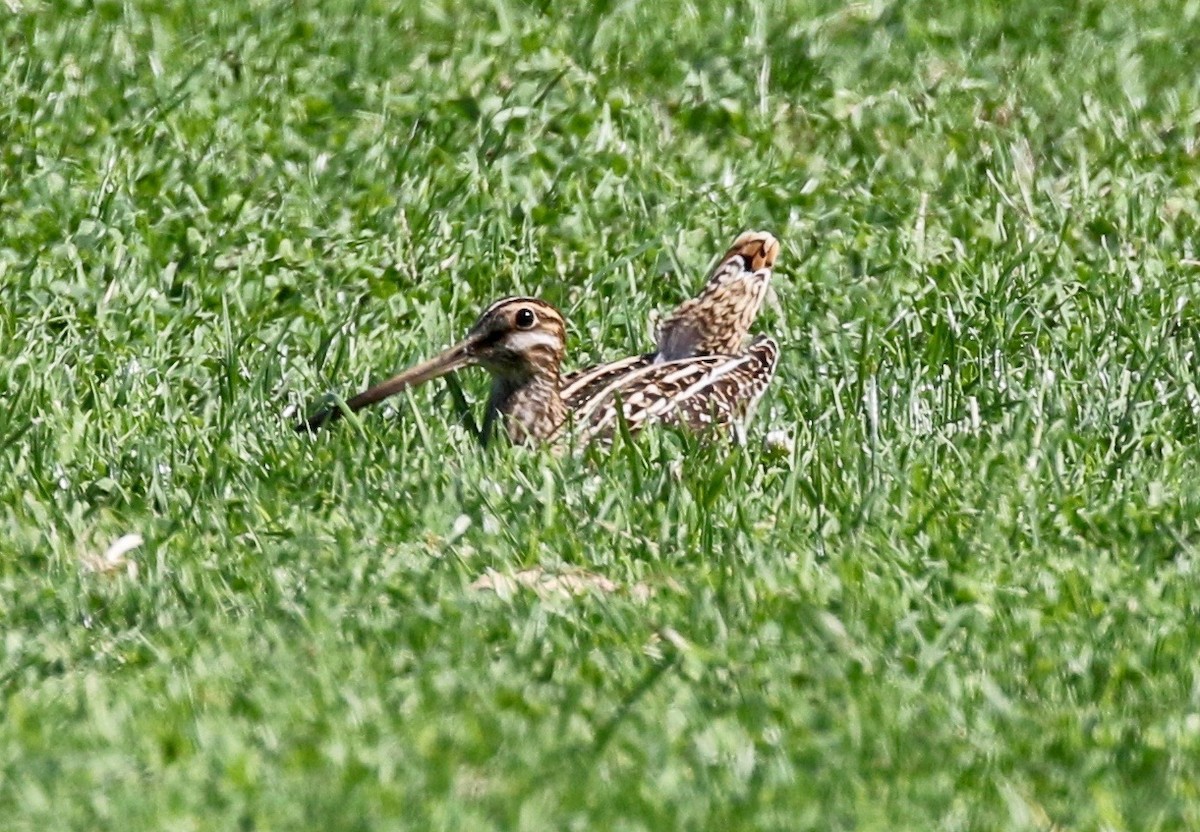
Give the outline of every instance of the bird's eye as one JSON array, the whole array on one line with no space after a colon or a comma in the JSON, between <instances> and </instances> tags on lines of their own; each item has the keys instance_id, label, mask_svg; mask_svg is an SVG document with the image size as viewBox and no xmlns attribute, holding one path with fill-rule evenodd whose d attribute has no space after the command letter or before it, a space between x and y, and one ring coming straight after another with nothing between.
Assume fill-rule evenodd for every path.
<instances>
[{"instance_id":1,"label":"bird's eye","mask_svg":"<svg viewBox=\"0 0 1200 832\"><path fill-rule=\"evenodd\" d=\"M521 329L530 329L535 325L536 321L535 313L529 308L523 308L517 311L515 319L516 326Z\"/></svg>"}]
</instances>

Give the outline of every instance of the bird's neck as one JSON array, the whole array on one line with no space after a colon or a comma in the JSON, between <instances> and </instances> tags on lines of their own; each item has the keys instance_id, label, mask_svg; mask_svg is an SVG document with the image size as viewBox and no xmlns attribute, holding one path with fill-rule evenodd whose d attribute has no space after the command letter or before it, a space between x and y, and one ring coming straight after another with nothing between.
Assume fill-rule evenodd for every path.
<instances>
[{"instance_id":1,"label":"bird's neck","mask_svg":"<svg viewBox=\"0 0 1200 832\"><path fill-rule=\"evenodd\" d=\"M560 378L557 370L535 373L525 378L494 377L484 427L485 437L490 435L496 420L500 418L509 437L515 443L547 440L566 419L566 409L560 395Z\"/></svg>"}]
</instances>

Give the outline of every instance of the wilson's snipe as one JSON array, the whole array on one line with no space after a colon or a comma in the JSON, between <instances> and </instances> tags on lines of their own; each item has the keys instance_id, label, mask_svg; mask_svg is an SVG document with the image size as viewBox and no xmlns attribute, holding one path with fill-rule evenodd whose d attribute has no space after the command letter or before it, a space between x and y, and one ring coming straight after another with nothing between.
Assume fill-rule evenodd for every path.
<instances>
[{"instance_id":1,"label":"wilson's snipe","mask_svg":"<svg viewBox=\"0 0 1200 832\"><path fill-rule=\"evenodd\" d=\"M555 439L571 433L582 442L613 434L622 419L633 432L649 421L677 423L696 429L734 425L747 418L775 372L778 348L772 340L760 337L741 355L705 355L645 362L591 385L589 394L565 398L560 371L565 341L565 322L557 309L535 298L517 297L497 301L481 315L464 340L436 356L348 400L349 410L357 411L405 389L469 365L480 365L491 373L493 381L484 427L485 438L499 418L513 442ZM327 408L296 427L298 431L313 430L341 415L339 409Z\"/></svg>"}]
</instances>

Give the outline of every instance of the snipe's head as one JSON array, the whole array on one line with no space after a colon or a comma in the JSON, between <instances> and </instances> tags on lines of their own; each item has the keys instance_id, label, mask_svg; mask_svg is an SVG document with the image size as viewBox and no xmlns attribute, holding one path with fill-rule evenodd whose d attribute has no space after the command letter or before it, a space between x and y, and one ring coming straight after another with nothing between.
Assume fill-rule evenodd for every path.
<instances>
[{"instance_id":1,"label":"snipe's head","mask_svg":"<svg viewBox=\"0 0 1200 832\"><path fill-rule=\"evenodd\" d=\"M564 319L555 308L540 300L526 297L514 297L498 301L484 311L460 345L466 363L479 364L497 377L514 383L539 375L557 375L564 354L566 330Z\"/></svg>"},{"instance_id":2,"label":"snipe's head","mask_svg":"<svg viewBox=\"0 0 1200 832\"><path fill-rule=\"evenodd\" d=\"M404 390L470 365L479 365L488 370L505 391L517 390L536 380L545 382L542 386L557 390L560 366L564 352L566 326L563 317L554 307L536 298L516 297L498 301L485 310L463 340L431 358L353 397L346 403L351 411L357 411ZM313 430L341 415L337 408L326 408L297 426L296 430Z\"/></svg>"},{"instance_id":3,"label":"snipe's head","mask_svg":"<svg viewBox=\"0 0 1200 832\"><path fill-rule=\"evenodd\" d=\"M660 325L655 360L659 362L705 355L726 354L735 355L739 353L766 295L772 272L780 248L778 240L770 233L750 231L739 235L711 272L700 294L682 304Z\"/></svg>"}]
</instances>

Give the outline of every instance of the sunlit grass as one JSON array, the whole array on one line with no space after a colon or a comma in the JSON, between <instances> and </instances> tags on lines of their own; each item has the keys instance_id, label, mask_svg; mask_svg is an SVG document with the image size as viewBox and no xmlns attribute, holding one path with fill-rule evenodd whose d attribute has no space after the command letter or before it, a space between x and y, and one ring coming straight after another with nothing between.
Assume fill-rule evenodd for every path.
<instances>
[{"instance_id":1,"label":"sunlit grass","mask_svg":"<svg viewBox=\"0 0 1200 832\"><path fill-rule=\"evenodd\" d=\"M893 3L396 4L392 3L9 4L0 11L0 590L0 826L6 829L674 829L1179 829L1200 826L1200 688L1196 684L1200 289L1196 141L1200 88L1189 62L1200 34L1195 3ZM309 439L289 430L294 416L333 389L344 396L459 337L482 307L505 294L539 294L569 317L571 367L648 348L653 317L691 294L713 257L744 228L770 229L784 241L775 295L759 323L785 346L779 373L745 445L707 445L664 429L582 456L474 443L438 383ZM480 406L485 378L464 373L465 393ZM762 447L767 430L785 431L793 445Z\"/></svg>"}]
</instances>

